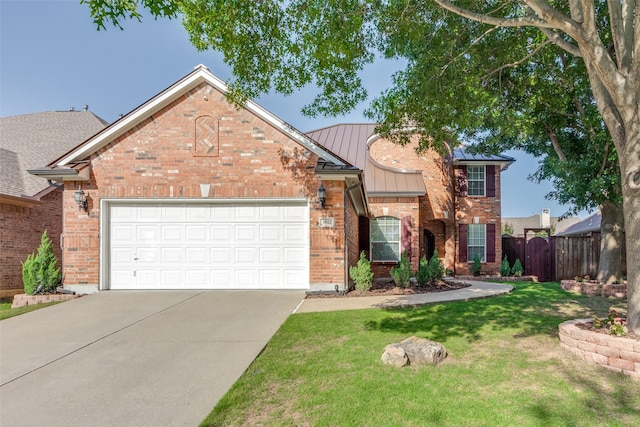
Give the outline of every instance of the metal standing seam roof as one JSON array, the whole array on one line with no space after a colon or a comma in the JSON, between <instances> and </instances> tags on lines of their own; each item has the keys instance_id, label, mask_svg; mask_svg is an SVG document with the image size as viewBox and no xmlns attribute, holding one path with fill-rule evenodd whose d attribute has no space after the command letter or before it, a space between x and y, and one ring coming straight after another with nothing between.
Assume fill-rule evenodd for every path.
<instances>
[{"instance_id":1,"label":"metal standing seam roof","mask_svg":"<svg viewBox=\"0 0 640 427\"><path fill-rule=\"evenodd\" d=\"M346 161L364 171L366 192L371 196L392 194L401 195L423 195L427 193L421 171L405 171L381 165L371 158L367 144L370 138L374 136L375 124L339 124L305 133L306 135L327 149Z\"/></svg>"},{"instance_id":2,"label":"metal standing seam roof","mask_svg":"<svg viewBox=\"0 0 640 427\"><path fill-rule=\"evenodd\" d=\"M598 210L581 221L570 226L560 232L556 233L555 236L565 236L578 235L592 232L596 231L600 231L601 219L601 212Z\"/></svg>"},{"instance_id":3,"label":"metal standing seam roof","mask_svg":"<svg viewBox=\"0 0 640 427\"><path fill-rule=\"evenodd\" d=\"M458 147L453 150L454 161L461 162L471 161L486 162L504 162L511 163L515 161L515 159L511 157L500 154L495 155L493 154L471 154L467 152L463 145L462 147Z\"/></svg>"},{"instance_id":4,"label":"metal standing seam roof","mask_svg":"<svg viewBox=\"0 0 640 427\"><path fill-rule=\"evenodd\" d=\"M48 163L106 127L108 123L91 112L87 111L50 111L45 112L14 116L0 118L0 193L18 197L23 195L32 196L49 187L48 181L26 172Z\"/></svg>"}]
</instances>

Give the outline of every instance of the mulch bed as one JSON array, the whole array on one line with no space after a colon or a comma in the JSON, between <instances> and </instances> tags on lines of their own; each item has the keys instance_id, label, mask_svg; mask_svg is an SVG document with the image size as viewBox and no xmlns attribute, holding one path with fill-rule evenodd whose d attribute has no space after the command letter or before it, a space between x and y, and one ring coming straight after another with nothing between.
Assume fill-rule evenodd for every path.
<instances>
[{"instance_id":1,"label":"mulch bed","mask_svg":"<svg viewBox=\"0 0 640 427\"><path fill-rule=\"evenodd\" d=\"M440 281L434 286L420 286L416 283L411 283L410 288L405 288L397 287L392 280L381 280L375 281L370 290L366 291L353 290L346 293L339 292L311 293L307 294L306 298L336 298L355 297L378 296L403 295L419 294L441 292L464 288L471 286L469 283L449 281L448 282Z\"/></svg>"},{"instance_id":2,"label":"mulch bed","mask_svg":"<svg viewBox=\"0 0 640 427\"><path fill-rule=\"evenodd\" d=\"M586 322L584 323L576 323L575 326L581 329L613 336L607 328L597 328L593 326L593 322ZM630 331L628 331L625 335L619 336L623 338L628 338L640 341L640 336Z\"/></svg>"}]
</instances>

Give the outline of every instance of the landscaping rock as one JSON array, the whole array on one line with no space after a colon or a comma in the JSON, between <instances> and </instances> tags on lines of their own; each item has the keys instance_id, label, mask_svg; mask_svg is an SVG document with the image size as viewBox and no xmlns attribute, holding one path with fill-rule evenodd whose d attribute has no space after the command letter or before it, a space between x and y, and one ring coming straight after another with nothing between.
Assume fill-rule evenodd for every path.
<instances>
[{"instance_id":1,"label":"landscaping rock","mask_svg":"<svg viewBox=\"0 0 640 427\"><path fill-rule=\"evenodd\" d=\"M447 356L446 348L442 344L422 338L413 336L398 343L390 344L386 346L381 359L383 363L398 367L402 367L408 365L419 366L429 364L436 365L444 360Z\"/></svg>"}]
</instances>

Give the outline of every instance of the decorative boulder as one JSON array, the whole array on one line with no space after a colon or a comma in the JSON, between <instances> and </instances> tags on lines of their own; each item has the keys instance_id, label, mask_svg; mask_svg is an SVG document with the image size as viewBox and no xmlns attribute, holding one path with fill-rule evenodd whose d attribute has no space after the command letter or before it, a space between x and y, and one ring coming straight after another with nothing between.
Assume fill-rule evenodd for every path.
<instances>
[{"instance_id":1,"label":"decorative boulder","mask_svg":"<svg viewBox=\"0 0 640 427\"><path fill-rule=\"evenodd\" d=\"M447 356L446 348L442 344L422 338L413 336L398 343L390 344L386 346L381 358L383 363L398 367L402 367L408 365L419 366L429 364L436 365L444 360Z\"/></svg>"}]
</instances>

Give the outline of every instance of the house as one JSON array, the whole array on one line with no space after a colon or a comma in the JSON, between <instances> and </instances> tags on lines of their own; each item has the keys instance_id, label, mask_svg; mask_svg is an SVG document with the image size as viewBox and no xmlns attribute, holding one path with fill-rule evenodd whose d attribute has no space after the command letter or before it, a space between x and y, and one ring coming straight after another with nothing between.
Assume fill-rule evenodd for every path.
<instances>
[{"instance_id":1,"label":"house","mask_svg":"<svg viewBox=\"0 0 640 427\"><path fill-rule=\"evenodd\" d=\"M201 64L185 77L45 167L30 171L36 176L60 182L64 187L63 271L66 287L82 292L111 289L305 289L313 291L344 289L348 286L348 267L356 263L361 250L367 251L378 275L386 275L404 250L410 253L414 269L421 255L429 255L436 249L449 269L468 274L470 260L478 253L487 272L500 270L500 172L514 161L510 157L470 155L461 148L444 157L432 151L418 155L412 147L400 147L374 135L374 125L339 125L304 134L250 100L238 108L226 99L227 86Z\"/></svg>"},{"instance_id":2,"label":"house","mask_svg":"<svg viewBox=\"0 0 640 427\"><path fill-rule=\"evenodd\" d=\"M82 111L53 111L0 118L0 233L2 242L0 246L0 298L12 296L23 291L21 263L38 248L43 231L47 230L56 255L60 261L61 254L59 237L62 229L62 190L60 185L31 175L27 171L47 163L76 146L87 138L105 127L107 123L86 109Z\"/></svg>"},{"instance_id":3,"label":"house","mask_svg":"<svg viewBox=\"0 0 640 427\"><path fill-rule=\"evenodd\" d=\"M588 235L594 232L600 233L601 215L601 211L597 209L597 211L585 218L577 221L564 229L556 233L555 236L561 237L572 236L583 236Z\"/></svg>"},{"instance_id":4,"label":"house","mask_svg":"<svg viewBox=\"0 0 640 427\"><path fill-rule=\"evenodd\" d=\"M565 230L575 224L581 221L581 219L577 217L568 217L566 218L551 216L549 209L541 209L540 214L534 214L527 217L502 217L502 227L503 231L508 228L512 232L508 233L514 237L524 237L524 229L551 228L551 234L556 234Z\"/></svg>"}]
</instances>

